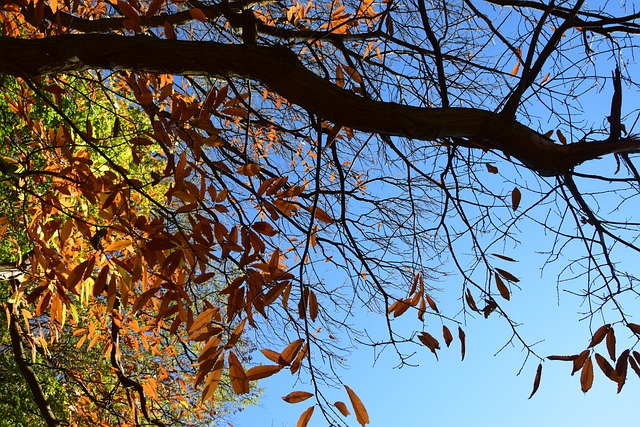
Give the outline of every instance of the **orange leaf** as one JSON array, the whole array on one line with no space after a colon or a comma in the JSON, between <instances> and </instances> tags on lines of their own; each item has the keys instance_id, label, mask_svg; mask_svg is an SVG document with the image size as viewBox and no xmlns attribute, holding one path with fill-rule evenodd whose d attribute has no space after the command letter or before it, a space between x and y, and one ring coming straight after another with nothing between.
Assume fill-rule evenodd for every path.
<instances>
[{"instance_id":1,"label":"orange leaf","mask_svg":"<svg viewBox=\"0 0 640 427\"><path fill-rule=\"evenodd\" d=\"M279 357L278 362L279 364L284 366L289 365L294 358L297 353L303 345L304 340L302 338L297 340L296 340L289 344L282 352Z\"/></svg>"},{"instance_id":2,"label":"orange leaf","mask_svg":"<svg viewBox=\"0 0 640 427\"><path fill-rule=\"evenodd\" d=\"M199 21L206 23L208 19L202 10L198 8L192 8L188 10L191 17Z\"/></svg>"},{"instance_id":3,"label":"orange leaf","mask_svg":"<svg viewBox=\"0 0 640 427\"><path fill-rule=\"evenodd\" d=\"M272 350L268 349L261 349L260 351L270 360L274 362L278 363L278 362L280 355L280 354Z\"/></svg>"},{"instance_id":4,"label":"orange leaf","mask_svg":"<svg viewBox=\"0 0 640 427\"><path fill-rule=\"evenodd\" d=\"M205 309L194 321L189 329L189 335L193 334L193 333L209 323L213 317L215 313L220 310L214 307L210 307L212 308Z\"/></svg>"},{"instance_id":5,"label":"orange leaf","mask_svg":"<svg viewBox=\"0 0 640 427\"><path fill-rule=\"evenodd\" d=\"M253 381L261 379L266 378L280 371L282 367L278 365L260 365L262 366L257 366L250 369L246 372L246 376L249 381Z\"/></svg>"},{"instance_id":6,"label":"orange leaf","mask_svg":"<svg viewBox=\"0 0 640 427\"><path fill-rule=\"evenodd\" d=\"M270 223L262 221L259 221L254 223L251 227L257 232L264 235L270 236L274 236L278 233Z\"/></svg>"},{"instance_id":7,"label":"orange leaf","mask_svg":"<svg viewBox=\"0 0 640 427\"><path fill-rule=\"evenodd\" d=\"M518 61L511 71L511 75L515 77L518 74L520 66L520 62L518 59Z\"/></svg>"},{"instance_id":8,"label":"orange leaf","mask_svg":"<svg viewBox=\"0 0 640 427\"><path fill-rule=\"evenodd\" d=\"M207 378L207 379L203 388L202 400L200 401L205 402L211 398L218 387L224 365L223 359L216 362L216 363L212 371Z\"/></svg>"},{"instance_id":9,"label":"orange leaf","mask_svg":"<svg viewBox=\"0 0 640 427\"><path fill-rule=\"evenodd\" d=\"M341 401L336 401L334 404L334 405L341 413L345 417L350 415L350 413L345 403Z\"/></svg>"},{"instance_id":10,"label":"orange leaf","mask_svg":"<svg viewBox=\"0 0 640 427\"><path fill-rule=\"evenodd\" d=\"M426 295L426 298L429 305L431 309L435 311L437 313L439 313L439 311L435 302L429 295Z\"/></svg>"},{"instance_id":11,"label":"orange leaf","mask_svg":"<svg viewBox=\"0 0 640 427\"><path fill-rule=\"evenodd\" d=\"M306 427L308 424L314 411L314 406L311 406L302 413L296 425L296 427Z\"/></svg>"},{"instance_id":12,"label":"orange leaf","mask_svg":"<svg viewBox=\"0 0 640 427\"><path fill-rule=\"evenodd\" d=\"M510 294L509 290L499 275L496 274L495 277L496 285L498 290L502 297L508 301L510 300Z\"/></svg>"},{"instance_id":13,"label":"orange leaf","mask_svg":"<svg viewBox=\"0 0 640 427\"><path fill-rule=\"evenodd\" d=\"M511 198L512 200L512 208L515 212L517 210L520 204L521 198L522 196L520 191L516 186L512 192Z\"/></svg>"},{"instance_id":14,"label":"orange leaf","mask_svg":"<svg viewBox=\"0 0 640 427\"><path fill-rule=\"evenodd\" d=\"M347 392L353 408L355 413L356 417L358 423L363 426L369 423L369 417L366 409L359 397L347 386L345 384L344 386Z\"/></svg>"},{"instance_id":15,"label":"orange leaf","mask_svg":"<svg viewBox=\"0 0 640 427\"><path fill-rule=\"evenodd\" d=\"M592 360L589 356L585 361L582 370L580 381L582 391L585 393L590 389L593 383L594 376Z\"/></svg>"},{"instance_id":16,"label":"orange leaf","mask_svg":"<svg viewBox=\"0 0 640 427\"><path fill-rule=\"evenodd\" d=\"M233 389L235 394L240 395L249 393L249 382L247 378L246 374L242 366L234 352L230 352L228 357L229 365L229 376L231 383Z\"/></svg>"},{"instance_id":17,"label":"orange leaf","mask_svg":"<svg viewBox=\"0 0 640 427\"><path fill-rule=\"evenodd\" d=\"M294 391L283 397L281 398L286 402L292 404L301 402L313 397L313 394L308 392L302 391Z\"/></svg>"},{"instance_id":18,"label":"orange leaf","mask_svg":"<svg viewBox=\"0 0 640 427\"><path fill-rule=\"evenodd\" d=\"M601 342L605 337L610 327L610 324L605 324L596 330L588 347L589 348L593 347Z\"/></svg>"},{"instance_id":19,"label":"orange leaf","mask_svg":"<svg viewBox=\"0 0 640 427\"><path fill-rule=\"evenodd\" d=\"M440 345L438 341L433 336L426 332L422 332L418 337L420 341L432 351L432 352L436 357L437 360L438 358L436 351L438 349L440 349Z\"/></svg>"},{"instance_id":20,"label":"orange leaf","mask_svg":"<svg viewBox=\"0 0 640 427\"><path fill-rule=\"evenodd\" d=\"M542 364L540 363L537 369L536 375L534 381L533 389L531 395L530 393L529 400L536 393L539 387L541 378L542 370Z\"/></svg>"},{"instance_id":21,"label":"orange leaf","mask_svg":"<svg viewBox=\"0 0 640 427\"><path fill-rule=\"evenodd\" d=\"M132 245L133 241L127 239L126 240L116 241L111 243L104 248L104 251L107 252L121 250L128 247Z\"/></svg>"},{"instance_id":22,"label":"orange leaf","mask_svg":"<svg viewBox=\"0 0 640 427\"><path fill-rule=\"evenodd\" d=\"M249 163L240 167L237 171L239 174L250 177L255 175L259 173L261 169L261 167L257 164L253 163Z\"/></svg>"},{"instance_id":23,"label":"orange leaf","mask_svg":"<svg viewBox=\"0 0 640 427\"><path fill-rule=\"evenodd\" d=\"M132 307L131 311L134 313L143 308L146 304L156 293L161 287L152 287L143 293L137 298Z\"/></svg>"},{"instance_id":24,"label":"orange leaf","mask_svg":"<svg viewBox=\"0 0 640 427\"><path fill-rule=\"evenodd\" d=\"M315 211L315 218L320 221L326 223L330 224L334 222L332 218L323 210L320 208L316 206ZM313 207L305 207L306 211L313 212Z\"/></svg>"}]
</instances>

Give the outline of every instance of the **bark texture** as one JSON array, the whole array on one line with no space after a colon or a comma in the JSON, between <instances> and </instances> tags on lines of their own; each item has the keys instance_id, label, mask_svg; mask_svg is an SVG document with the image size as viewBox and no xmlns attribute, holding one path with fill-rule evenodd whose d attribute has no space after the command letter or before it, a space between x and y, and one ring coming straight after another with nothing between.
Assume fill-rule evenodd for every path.
<instances>
[{"instance_id":1,"label":"bark texture","mask_svg":"<svg viewBox=\"0 0 640 427\"><path fill-rule=\"evenodd\" d=\"M441 138L455 138L456 144L471 148L498 150L544 176L563 175L579 164L607 154L631 152L640 149L640 140L633 137L595 142L580 141L560 146L534 130L507 117L490 111L468 108L421 108L367 99L339 87L315 74L304 66L292 52L283 46L246 46L204 42L169 40L140 36L131 37L106 34L87 34L59 36L33 40L0 38L0 71L18 76L65 73L87 69L105 69L142 71L182 75L239 76L260 81L291 102L329 121L362 131L429 141Z\"/></svg>"}]
</instances>

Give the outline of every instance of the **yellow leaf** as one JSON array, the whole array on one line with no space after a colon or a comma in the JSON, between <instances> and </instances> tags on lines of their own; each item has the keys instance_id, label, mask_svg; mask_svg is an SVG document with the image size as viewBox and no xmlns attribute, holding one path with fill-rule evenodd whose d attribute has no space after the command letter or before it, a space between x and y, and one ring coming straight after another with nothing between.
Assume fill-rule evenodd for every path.
<instances>
[{"instance_id":1,"label":"yellow leaf","mask_svg":"<svg viewBox=\"0 0 640 427\"><path fill-rule=\"evenodd\" d=\"M347 386L345 384L344 386L347 392L353 408L355 413L356 417L358 423L363 426L369 423L369 417L366 409L359 397Z\"/></svg>"},{"instance_id":2,"label":"yellow leaf","mask_svg":"<svg viewBox=\"0 0 640 427\"><path fill-rule=\"evenodd\" d=\"M314 406L312 406L305 410L299 419L296 425L296 427L306 427L314 411Z\"/></svg>"},{"instance_id":3,"label":"yellow leaf","mask_svg":"<svg viewBox=\"0 0 640 427\"><path fill-rule=\"evenodd\" d=\"M107 246L104 249L105 252L109 252L114 251L121 250L128 247L132 245L132 241L128 239L125 240L117 241L111 243Z\"/></svg>"},{"instance_id":4,"label":"yellow leaf","mask_svg":"<svg viewBox=\"0 0 640 427\"><path fill-rule=\"evenodd\" d=\"M282 398L285 402L290 403L292 404L301 402L313 397L313 394L308 392L302 391L294 391L283 397Z\"/></svg>"}]
</instances>

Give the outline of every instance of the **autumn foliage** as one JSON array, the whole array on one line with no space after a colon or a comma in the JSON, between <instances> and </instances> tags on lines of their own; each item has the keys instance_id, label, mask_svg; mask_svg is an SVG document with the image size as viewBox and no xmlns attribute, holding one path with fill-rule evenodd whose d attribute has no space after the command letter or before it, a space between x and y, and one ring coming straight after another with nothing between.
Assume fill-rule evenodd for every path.
<instances>
[{"instance_id":1,"label":"autumn foliage","mask_svg":"<svg viewBox=\"0 0 640 427\"><path fill-rule=\"evenodd\" d=\"M575 73L576 63L599 72L609 53L622 58L635 52L636 19L620 11L614 27L608 11L587 8L492 0L452 2L434 8L421 0L401 4L391 1L272 2L2 0L0 50L2 138L0 231L6 293L3 305L14 359L47 425L154 425L205 424L255 400L257 380L287 373L305 378L307 387L282 397L288 404L306 402L297 424L304 427L318 410L329 423L370 423L366 407L349 384L337 391L325 387L334 374L328 367L347 356L345 340L361 336L356 317L366 310L380 314L380 332L370 343L394 350L403 364L415 345L438 356L452 345L466 358L465 325L472 317L500 316L536 366L532 396L540 387L544 360L570 361L585 393L592 387L596 366L622 391L630 369L640 377L640 353L635 350L640 331L623 306L638 280L623 259L640 251L636 243L640 229L629 206L640 180L634 161L640 142L623 124L622 82L633 80L624 60L608 66L605 76ZM553 237L549 258L580 269L571 275L572 292L590 301L587 318L611 308L606 323L588 335L588 347L576 355L544 357L523 336L508 307L526 281L510 251L520 222L532 223ZM38 359L65 378L65 387L77 394L61 413L40 386L42 375L27 362ZM595 84L605 80L607 122L586 115L576 100L583 84ZM457 273L458 306L439 304L437 283L451 268ZM88 356L74 366L56 361L56 354L70 354L71 347ZM396 325L395 319L410 314L416 320L410 331ZM496 15L512 26L526 20L517 30L494 27ZM610 202L621 209L602 210Z\"/></svg>"}]
</instances>

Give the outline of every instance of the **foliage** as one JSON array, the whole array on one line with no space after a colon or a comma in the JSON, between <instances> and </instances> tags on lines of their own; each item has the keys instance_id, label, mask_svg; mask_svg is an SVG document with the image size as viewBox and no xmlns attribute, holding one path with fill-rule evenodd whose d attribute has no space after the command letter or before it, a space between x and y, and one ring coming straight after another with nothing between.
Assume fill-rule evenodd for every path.
<instances>
[{"instance_id":1,"label":"foliage","mask_svg":"<svg viewBox=\"0 0 640 427\"><path fill-rule=\"evenodd\" d=\"M169 417L160 401L177 403L171 390L163 398L154 394L173 380L172 373L155 378L127 363L139 348L152 352L143 364L183 347L174 375L192 376L204 402L215 401L223 374L237 396L250 393L252 381L287 370L308 380L312 389L295 391L284 398L290 404L315 399L297 423L306 426L317 408L331 424L370 422L364 404L349 386L335 405L324 385L341 381L335 367L347 357L350 340L392 349L405 364L418 345L437 355L456 340L465 359L465 323L474 317L501 317L536 368L532 396L541 384L543 357L525 337L509 305L524 282L511 249L520 244L519 226L534 226L549 237L548 262L561 265L557 285L584 300L590 343L574 355L548 357L572 363L585 393L592 386L594 363L622 390L630 369L640 376L639 325L632 322L638 277L628 260L638 256L639 223L633 219L640 178L635 162L640 143L633 129L635 121L622 102L623 92L636 87L633 63L640 25L624 6L588 6L584 1L549 3L496 0L425 1L227 2L145 0L77 2L50 0L5 0L1 4L0 70L10 91L3 101L25 134L5 132L7 152L0 165L7 197L20 200L18 212L6 214L4 234L23 228L30 251L28 276L14 283L6 311L47 317L50 335L61 341L70 334L89 346L100 345L129 394L117 403L132 409L120 423L166 423ZM439 304L438 283L453 272L459 277L458 305ZM356 317L366 309L381 315L376 335L367 335ZM258 341L262 355L256 365L238 348L246 336ZM85 327L73 307L84 306L97 321ZM192 374L180 358L190 353L198 362ZM215 277L223 281L224 290L208 285ZM58 422L43 412L49 425Z\"/></svg>"}]
</instances>

